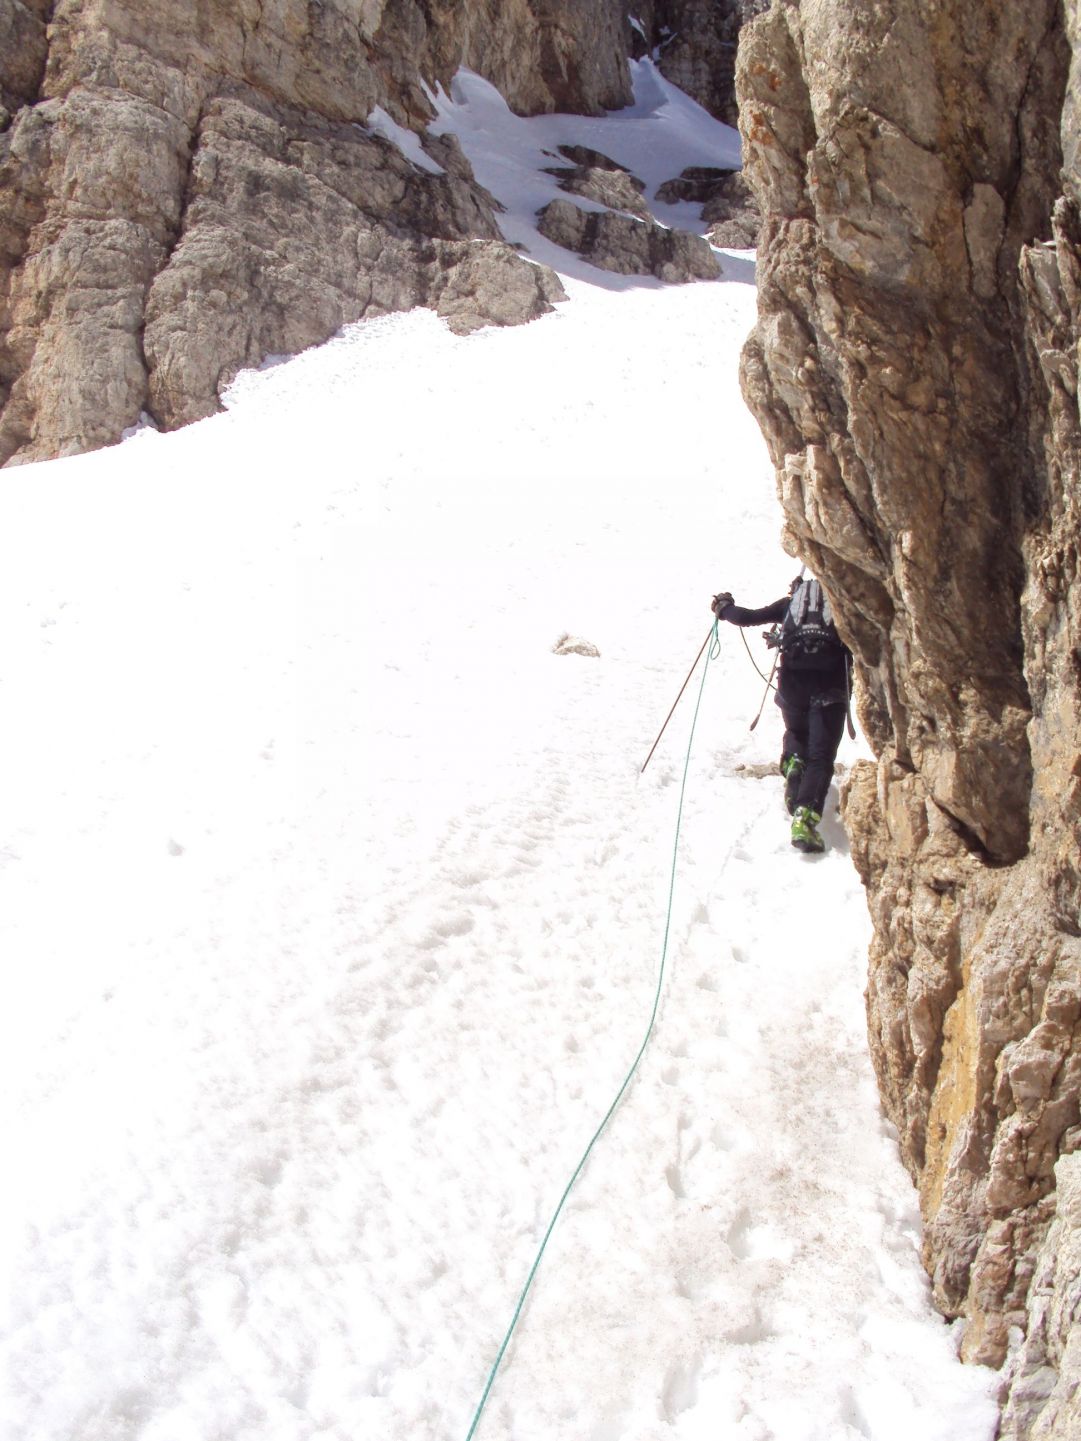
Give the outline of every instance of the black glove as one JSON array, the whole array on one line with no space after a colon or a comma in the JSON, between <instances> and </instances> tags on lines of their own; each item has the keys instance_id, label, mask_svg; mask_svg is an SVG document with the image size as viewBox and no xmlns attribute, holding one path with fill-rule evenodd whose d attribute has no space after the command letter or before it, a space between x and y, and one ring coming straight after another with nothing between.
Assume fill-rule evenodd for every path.
<instances>
[{"instance_id":1,"label":"black glove","mask_svg":"<svg viewBox=\"0 0 1081 1441\"><path fill-rule=\"evenodd\" d=\"M719 617L724 609L728 606L734 603L732 594L728 592L721 592L714 596L711 606L713 613Z\"/></svg>"}]
</instances>

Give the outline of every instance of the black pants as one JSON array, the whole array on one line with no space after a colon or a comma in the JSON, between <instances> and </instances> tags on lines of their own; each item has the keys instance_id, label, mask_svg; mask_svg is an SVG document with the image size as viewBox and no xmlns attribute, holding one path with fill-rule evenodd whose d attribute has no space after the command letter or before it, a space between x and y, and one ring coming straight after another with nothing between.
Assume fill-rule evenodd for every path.
<instances>
[{"instance_id":1,"label":"black pants","mask_svg":"<svg viewBox=\"0 0 1081 1441\"><path fill-rule=\"evenodd\" d=\"M833 693L817 694L813 682L801 675L795 683L791 679L781 685L776 701L781 709L785 727L782 755L782 767L790 756L800 756L805 765L795 803L797 807L806 806L821 815L834 771L835 758L845 728L846 702L836 700Z\"/></svg>"}]
</instances>

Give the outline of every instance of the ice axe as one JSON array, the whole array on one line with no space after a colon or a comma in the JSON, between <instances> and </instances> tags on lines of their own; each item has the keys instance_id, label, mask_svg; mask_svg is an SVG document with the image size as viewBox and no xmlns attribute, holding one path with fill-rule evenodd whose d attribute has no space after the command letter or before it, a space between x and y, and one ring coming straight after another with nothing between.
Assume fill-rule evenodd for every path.
<instances>
[{"instance_id":1,"label":"ice axe","mask_svg":"<svg viewBox=\"0 0 1081 1441\"><path fill-rule=\"evenodd\" d=\"M758 711L750 724L750 731L754 731L762 715L766 701L773 684L773 677L776 670L780 654L779 646L774 657L773 664L766 681L766 687Z\"/></svg>"},{"instance_id":2,"label":"ice axe","mask_svg":"<svg viewBox=\"0 0 1081 1441\"><path fill-rule=\"evenodd\" d=\"M716 632L716 622L714 622L703 643L657 736L650 751L642 765L639 774L643 773L653 755L674 712L707 646Z\"/></svg>"}]
</instances>

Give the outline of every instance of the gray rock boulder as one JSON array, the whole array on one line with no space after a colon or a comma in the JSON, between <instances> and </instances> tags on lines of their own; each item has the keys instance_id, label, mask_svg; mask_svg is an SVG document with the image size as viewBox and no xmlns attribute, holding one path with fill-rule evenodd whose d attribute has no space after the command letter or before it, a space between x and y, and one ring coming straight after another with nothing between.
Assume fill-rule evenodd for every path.
<instances>
[{"instance_id":1,"label":"gray rock boulder","mask_svg":"<svg viewBox=\"0 0 1081 1441\"><path fill-rule=\"evenodd\" d=\"M644 184L623 168L580 166L570 171L553 170L549 172L557 176L560 188L567 192L592 201L609 209L625 211L642 219L650 218L651 212L643 197Z\"/></svg>"},{"instance_id":2,"label":"gray rock boulder","mask_svg":"<svg viewBox=\"0 0 1081 1441\"><path fill-rule=\"evenodd\" d=\"M575 166L579 167L618 171L625 171L625 167L604 153L585 146L563 144L558 147L558 152Z\"/></svg>"},{"instance_id":3,"label":"gray rock boulder","mask_svg":"<svg viewBox=\"0 0 1081 1441\"><path fill-rule=\"evenodd\" d=\"M687 202L702 206L727 193L727 187L733 176L739 175L740 171L724 168L698 166L685 168L678 177L664 182L657 190L656 199L665 203Z\"/></svg>"},{"instance_id":4,"label":"gray rock boulder","mask_svg":"<svg viewBox=\"0 0 1081 1441\"><path fill-rule=\"evenodd\" d=\"M554 303L566 299L566 293L556 273L546 266L524 261L503 243L490 241L435 241L423 301L446 319L451 331L464 335L487 325L510 325L528 322L551 310Z\"/></svg>"},{"instance_id":5,"label":"gray rock boulder","mask_svg":"<svg viewBox=\"0 0 1081 1441\"><path fill-rule=\"evenodd\" d=\"M600 658L600 652L596 645L584 638L565 633L557 639L552 649L554 654L561 655L568 655L573 654L591 658Z\"/></svg>"},{"instance_id":6,"label":"gray rock boulder","mask_svg":"<svg viewBox=\"0 0 1081 1441\"><path fill-rule=\"evenodd\" d=\"M700 205L703 220L710 226L710 241L715 246L733 248L753 248L757 243L761 219L755 198L741 171L704 167L690 167L674 179L663 183L656 192L657 200L667 203L687 202Z\"/></svg>"},{"instance_id":7,"label":"gray rock boulder","mask_svg":"<svg viewBox=\"0 0 1081 1441\"><path fill-rule=\"evenodd\" d=\"M652 275L671 284L720 278L721 268L707 241L688 232L666 229L653 222L636 220L630 216L610 211L586 211L568 201L554 200L539 214L538 227L541 234L563 248L573 251L602 270L629 275Z\"/></svg>"}]
</instances>

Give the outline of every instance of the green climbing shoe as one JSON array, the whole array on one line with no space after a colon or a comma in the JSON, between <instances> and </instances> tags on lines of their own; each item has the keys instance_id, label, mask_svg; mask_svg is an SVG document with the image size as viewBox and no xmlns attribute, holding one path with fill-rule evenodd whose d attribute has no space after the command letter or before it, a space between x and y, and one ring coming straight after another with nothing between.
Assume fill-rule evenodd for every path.
<instances>
[{"instance_id":1,"label":"green climbing shoe","mask_svg":"<svg viewBox=\"0 0 1081 1441\"><path fill-rule=\"evenodd\" d=\"M785 778L785 787L784 792L786 809L790 815L794 814L801 781L805 767L805 761L799 755L791 755L784 760L781 767L782 773Z\"/></svg>"},{"instance_id":2,"label":"green climbing shoe","mask_svg":"<svg viewBox=\"0 0 1081 1441\"><path fill-rule=\"evenodd\" d=\"M816 828L822 817L808 806L801 806L795 812L791 829L791 845L804 852L822 852L825 848L825 843Z\"/></svg>"}]
</instances>

